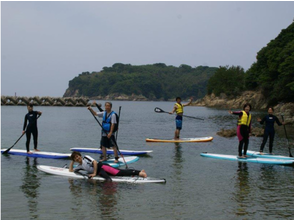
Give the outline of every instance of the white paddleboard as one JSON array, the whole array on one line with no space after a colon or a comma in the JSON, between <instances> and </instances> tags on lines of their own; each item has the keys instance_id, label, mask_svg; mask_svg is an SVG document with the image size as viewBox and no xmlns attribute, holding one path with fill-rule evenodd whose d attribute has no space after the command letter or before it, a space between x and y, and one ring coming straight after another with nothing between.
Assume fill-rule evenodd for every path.
<instances>
[{"instance_id":1,"label":"white paddleboard","mask_svg":"<svg viewBox=\"0 0 294 220\"><path fill-rule=\"evenodd\" d=\"M188 138L172 139L166 139L150 138L146 138L146 142L158 142L175 143L181 143L198 142L208 142L213 140L213 137L199 137L195 138Z\"/></svg>"},{"instance_id":2,"label":"white paddleboard","mask_svg":"<svg viewBox=\"0 0 294 220\"><path fill-rule=\"evenodd\" d=\"M37 165L37 168L42 171L49 174L58 175L72 178L81 179L87 179L89 178L85 175L87 174L82 175L77 173L71 172L70 173L68 168L55 167L51 166L39 165ZM164 179L152 178L150 177L144 178L137 176L132 176L128 177L124 176L123 177L117 176L111 176L112 181L115 182L137 183L166 183L166 180ZM101 181L105 181L105 179L99 176L96 176L90 179Z\"/></svg>"}]
</instances>

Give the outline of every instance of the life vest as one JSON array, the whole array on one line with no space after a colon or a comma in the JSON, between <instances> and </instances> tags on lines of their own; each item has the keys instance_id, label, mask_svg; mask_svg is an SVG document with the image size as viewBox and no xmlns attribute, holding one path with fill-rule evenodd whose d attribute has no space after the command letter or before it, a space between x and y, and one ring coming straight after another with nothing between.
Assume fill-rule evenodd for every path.
<instances>
[{"instance_id":1,"label":"life vest","mask_svg":"<svg viewBox=\"0 0 294 220\"><path fill-rule=\"evenodd\" d=\"M249 126L251 121L251 116L250 112L248 116L247 113L244 111L242 111L243 113L242 117L238 120L238 125L244 125Z\"/></svg>"},{"instance_id":2,"label":"life vest","mask_svg":"<svg viewBox=\"0 0 294 220\"><path fill-rule=\"evenodd\" d=\"M181 104L175 103L176 107L177 105L176 113L178 114L183 113L183 105Z\"/></svg>"},{"instance_id":3,"label":"life vest","mask_svg":"<svg viewBox=\"0 0 294 220\"><path fill-rule=\"evenodd\" d=\"M118 116L113 110L108 116L107 118L107 112L105 111L103 115L103 120L102 125L103 131L110 132L111 124L111 117L114 113L116 115L117 123L116 123L114 128L113 131L114 132L116 132L118 129L118 125L119 121Z\"/></svg>"}]
</instances>

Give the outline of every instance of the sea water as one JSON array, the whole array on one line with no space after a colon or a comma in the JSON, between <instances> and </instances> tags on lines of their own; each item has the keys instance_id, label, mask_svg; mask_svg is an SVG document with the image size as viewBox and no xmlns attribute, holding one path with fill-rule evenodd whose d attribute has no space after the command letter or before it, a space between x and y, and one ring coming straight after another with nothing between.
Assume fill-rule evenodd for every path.
<instances>
[{"instance_id":1,"label":"sea water","mask_svg":"<svg viewBox=\"0 0 294 220\"><path fill-rule=\"evenodd\" d=\"M81 180L47 174L37 169L35 165L65 166L71 160L59 159L31 158L22 156L10 155L1 155L1 219L148 219L293 219L294 213L293 203L294 187L294 168L290 166L255 164L205 158L200 156L201 152L229 154L237 155L238 137L224 138L216 135L217 130L236 127L237 117L229 114L227 110L221 110L203 107L185 107L184 114L205 119L201 120L184 118L181 137L195 137L214 136L213 141L204 143L146 143L145 138L173 138L175 127L174 115L163 113L155 113L153 108L158 107L166 111L172 111L174 102L145 102L113 101L113 110L117 112L121 105L120 123L117 142L120 149L131 150L154 150L149 156L140 157L139 161L128 166L137 169L145 169L148 176L167 179L167 184L142 184L106 183L89 180ZM35 106L34 110L44 112L38 120L39 138L39 150L63 153L70 153L70 147L100 147L101 128L86 107L51 107ZM1 106L1 148L9 148L20 137L22 130L24 117L27 112L26 107L18 106ZM274 144L274 153L288 156L288 145L283 132L277 132ZM262 141L261 137L250 137L249 150L258 150ZM25 149L25 136L13 147L17 149ZM266 113L253 112L253 126L260 126L256 121L257 115ZM100 154L88 154L99 161ZM33 145L31 140L31 150Z\"/></svg>"}]
</instances>

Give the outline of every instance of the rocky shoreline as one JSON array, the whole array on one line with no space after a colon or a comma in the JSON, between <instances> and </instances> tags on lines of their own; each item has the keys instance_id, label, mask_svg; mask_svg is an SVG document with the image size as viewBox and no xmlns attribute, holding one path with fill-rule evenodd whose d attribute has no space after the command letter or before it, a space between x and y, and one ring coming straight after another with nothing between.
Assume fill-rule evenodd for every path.
<instances>
[{"instance_id":1,"label":"rocky shoreline","mask_svg":"<svg viewBox=\"0 0 294 220\"><path fill-rule=\"evenodd\" d=\"M213 94L207 95L203 98L195 101L193 104L195 106L202 106L214 108L226 109L230 110L231 109L242 109L244 104L249 103L252 105L252 110L262 110L266 111L268 107L268 101L260 92L252 91L244 91L241 95L234 98L227 97L225 94L222 94L218 97ZM277 105L273 106L275 115L280 116L278 115L283 115L286 123L294 125L294 103L280 103Z\"/></svg>"}]
</instances>

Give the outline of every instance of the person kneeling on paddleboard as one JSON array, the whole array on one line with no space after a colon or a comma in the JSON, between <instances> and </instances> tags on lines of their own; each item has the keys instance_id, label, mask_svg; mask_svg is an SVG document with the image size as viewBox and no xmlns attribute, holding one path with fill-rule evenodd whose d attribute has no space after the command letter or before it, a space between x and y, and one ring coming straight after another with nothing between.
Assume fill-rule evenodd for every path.
<instances>
[{"instance_id":1,"label":"person kneeling on paddleboard","mask_svg":"<svg viewBox=\"0 0 294 220\"><path fill-rule=\"evenodd\" d=\"M70 164L69 169L70 172L74 172L80 170L84 170L88 172L89 173L88 177L90 178L94 177L98 175L106 179L106 181L112 181L111 177L108 175L117 176L132 176L136 175L145 178L147 177L145 170L140 170L142 171L131 169L125 169L123 170L114 168L108 165L101 162L97 163L97 161L91 157L87 155L86 154L83 158L82 155L78 152L74 151L71 155L72 160ZM74 161L75 163L76 161L79 165L77 167L73 168Z\"/></svg>"}]
</instances>

